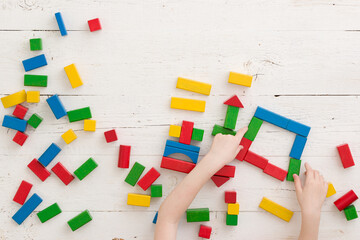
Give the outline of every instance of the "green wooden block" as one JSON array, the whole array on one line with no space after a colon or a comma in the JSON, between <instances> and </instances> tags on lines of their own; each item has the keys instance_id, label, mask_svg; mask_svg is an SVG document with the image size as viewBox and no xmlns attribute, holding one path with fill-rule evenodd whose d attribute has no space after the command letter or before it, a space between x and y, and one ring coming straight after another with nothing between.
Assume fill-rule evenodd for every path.
<instances>
[{"instance_id":1,"label":"green wooden block","mask_svg":"<svg viewBox=\"0 0 360 240\"><path fill-rule=\"evenodd\" d=\"M209 208L197 208L193 209L187 209L186 213L187 217L187 222L196 222L209 221L210 219L210 215Z\"/></svg>"},{"instance_id":2,"label":"green wooden block","mask_svg":"<svg viewBox=\"0 0 360 240\"><path fill-rule=\"evenodd\" d=\"M28 124L34 128L37 128L42 121L44 119L38 115L35 112L29 119L27 122Z\"/></svg>"},{"instance_id":3,"label":"green wooden block","mask_svg":"<svg viewBox=\"0 0 360 240\"><path fill-rule=\"evenodd\" d=\"M92 216L90 214L88 210L86 210L84 211L67 222L72 231L74 231L81 227L92 220Z\"/></svg>"},{"instance_id":4,"label":"green wooden block","mask_svg":"<svg viewBox=\"0 0 360 240\"><path fill-rule=\"evenodd\" d=\"M192 137L191 139L197 141L201 141L203 140L204 130L202 129L193 128Z\"/></svg>"},{"instance_id":5,"label":"green wooden block","mask_svg":"<svg viewBox=\"0 0 360 240\"><path fill-rule=\"evenodd\" d=\"M153 184L155 185L151 185L151 197L162 197L162 185L160 184Z\"/></svg>"},{"instance_id":6,"label":"green wooden block","mask_svg":"<svg viewBox=\"0 0 360 240\"><path fill-rule=\"evenodd\" d=\"M255 138L258 132L262 125L263 121L255 117L253 117L250 122L248 126L248 130L245 134L244 137L248 139L249 140L254 141Z\"/></svg>"},{"instance_id":7,"label":"green wooden block","mask_svg":"<svg viewBox=\"0 0 360 240\"><path fill-rule=\"evenodd\" d=\"M219 133L226 135L234 135L235 137L236 133L236 132L230 129L225 128L216 124L215 124L213 128L212 135L214 136Z\"/></svg>"},{"instance_id":8,"label":"green wooden block","mask_svg":"<svg viewBox=\"0 0 360 240\"><path fill-rule=\"evenodd\" d=\"M74 171L74 173L78 178L80 180L84 179L87 175L91 173L98 165L92 158L89 158L86 162L82 164L79 168Z\"/></svg>"},{"instance_id":9,"label":"green wooden block","mask_svg":"<svg viewBox=\"0 0 360 240\"><path fill-rule=\"evenodd\" d=\"M290 158L289 166L288 171L288 173L286 179L288 181L294 181L293 176L293 174L295 174L299 175L301 166L301 160L296 159L292 158Z\"/></svg>"},{"instance_id":10,"label":"green wooden block","mask_svg":"<svg viewBox=\"0 0 360 240\"><path fill-rule=\"evenodd\" d=\"M227 111L225 119L224 127L230 129L235 129L237 121L239 111L239 107L236 107L228 105Z\"/></svg>"},{"instance_id":11,"label":"green wooden block","mask_svg":"<svg viewBox=\"0 0 360 240\"><path fill-rule=\"evenodd\" d=\"M47 82L48 76L46 75L35 75L25 74L24 77L24 86L32 86L43 87L47 87Z\"/></svg>"},{"instance_id":12,"label":"green wooden block","mask_svg":"<svg viewBox=\"0 0 360 240\"><path fill-rule=\"evenodd\" d=\"M83 108L70 111L67 112L68 116L70 122L73 122L82 120L91 118L92 116L91 112L90 107L87 107Z\"/></svg>"},{"instance_id":13,"label":"green wooden block","mask_svg":"<svg viewBox=\"0 0 360 240\"><path fill-rule=\"evenodd\" d=\"M60 208L57 203L55 203L51 205L38 213L37 214L38 217L41 222L43 223L56 216L62 212Z\"/></svg>"},{"instance_id":14,"label":"green wooden block","mask_svg":"<svg viewBox=\"0 0 360 240\"><path fill-rule=\"evenodd\" d=\"M125 183L126 182L132 186L136 186L135 185L143 172L145 168L144 166L137 162L136 161L125 179Z\"/></svg>"},{"instance_id":15,"label":"green wooden block","mask_svg":"<svg viewBox=\"0 0 360 240\"><path fill-rule=\"evenodd\" d=\"M31 51L42 50L42 39L40 38L33 38L35 39L30 39L30 49Z\"/></svg>"},{"instance_id":16,"label":"green wooden block","mask_svg":"<svg viewBox=\"0 0 360 240\"><path fill-rule=\"evenodd\" d=\"M233 226L237 226L238 224L238 215L231 215L227 214L226 217L226 225Z\"/></svg>"},{"instance_id":17,"label":"green wooden block","mask_svg":"<svg viewBox=\"0 0 360 240\"><path fill-rule=\"evenodd\" d=\"M358 218L358 215L356 209L354 205L349 205L351 206L346 207L344 210L345 215L347 220L348 221Z\"/></svg>"}]
</instances>

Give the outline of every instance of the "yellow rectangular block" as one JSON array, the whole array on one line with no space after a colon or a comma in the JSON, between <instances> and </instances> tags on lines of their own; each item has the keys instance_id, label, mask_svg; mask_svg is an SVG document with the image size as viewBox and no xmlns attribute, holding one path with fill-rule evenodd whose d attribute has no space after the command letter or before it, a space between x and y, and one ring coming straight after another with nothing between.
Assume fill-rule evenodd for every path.
<instances>
[{"instance_id":1,"label":"yellow rectangular block","mask_svg":"<svg viewBox=\"0 0 360 240\"><path fill-rule=\"evenodd\" d=\"M330 182L328 182L328 188L326 197L329 197L337 193L336 192L336 191L332 183Z\"/></svg>"},{"instance_id":2,"label":"yellow rectangular block","mask_svg":"<svg viewBox=\"0 0 360 240\"><path fill-rule=\"evenodd\" d=\"M137 194L128 193L127 204L129 205L138 206L149 207L150 205L151 196L147 195Z\"/></svg>"},{"instance_id":3,"label":"yellow rectangular block","mask_svg":"<svg viewBox=\"0 0 360 240\"><path fill-rule=\"evenodd\" d=\"M229 204L228 205L228 214L231 215L238 215L239 213L239 203L231 203Z\"/></svg>"},{"instance_id":4,"label":"yellow rectangular block","mask_svg":"<svg viewBox=\"0 0 360 240\"><path fill-rule=\"evenodd\" d=\"M178 137L179 139L181 131L181 126L174 125L170 125L169 132L169 136L174 137Z\"/></svg>"},{"instance_id":5,"label":"yellow rectangular block","mask_svg":"<svg viewBox=\"0 0 360 240\"><path fill-rule=\"evenodd\" d=\"M202 94L206 95L210 95L211 87L212 87L211 84L204 83L192 80L179 77L177 81L177 85L176 86L177 88L185 90Z\"/></svg>"},{"instance_id":6,"label":"yellow rectangular block","mask_svg":"<svg viewBox=\"0 0 360 240\"><path fill-rule=\"evenodd\" d=\"M90 131L95 132L96 128L96 120L91 120L88 119L84 120L84 131Z\"/></svg>"},{"instance_id":7,"label":"yellow rectangular block","mask_svg":"<svg viewBox=\"0 0 360 240\"><path fill-rule=\"evenodd\" d=\"M40 91L28 91L27 94L27 102L30 103L36 103L40 102Z\"/></svg>"},{"instance_id":8,"label":"yellow rectangular block","mask_svg":"<svg viewBox=\"0 0 360 240\"><path fill-rule=\"evenodd\" d=\"M26 101L26 94L25 90L24 90L17 92L13 94L1 98L1 101L4 107L4 108L8 108L22 103Z\"/></svg>"},{"instance_id":9,"label":"yellow rectangular block","mask_svg":"<svg viewBox=\"0 0 360 240\"><path fill-rule=\"evenodd\" d=\"M231 72L230 73L228 82L231 83L248 87L251 87L252 81L252 76L239 73Z\"/></svg>"},{"instance_id":10,"label":"yellow rectangular block","mask_svg":"<svg viewBox=\"0 0 360 240\"><path fill-rule=\"evenodd\" d=\"M62 134L61 138L62 137L66 144L68 144L75 140L77 137L73 130L71 129L70 129L67 131L63 134Z\"/></svg>"},{"instance_id":11,"label":"yellow rectangular block","mask_svg":"<svg viewBox=\"0 0 360 240\"><path fill-rule=\"evenodd\" d=\"M188 99L184 98L172 97L171 100L171 108L185 110L203 112L205 112L205 108L206 102L202 100Z\"/></svg>"},{"instance_id":12,"label":"yellow rectangular block","mask_svg":"<svg viewBox=\"0 0 360 240\"><path fill-rule=\"evenodd\" d=\"M76 88L82 85L83 85L83 83L77 70L75 64L71 64L71 65L64 67L64 69L66 73L71 84L72 88Z\"/></svg>"},{"instance_id":13,"label":"yellow rectangular block","mask_svg":"<svg viewBox=\"0 0 360 240\"><path fill-rule=\"evenodd\" d=\"M259 206L259 207L280 218L288 222L290 221L293 215L293 212L282 206L272 201L265 197L263 197L263 198Z\"/></svg>"}]
</instances>

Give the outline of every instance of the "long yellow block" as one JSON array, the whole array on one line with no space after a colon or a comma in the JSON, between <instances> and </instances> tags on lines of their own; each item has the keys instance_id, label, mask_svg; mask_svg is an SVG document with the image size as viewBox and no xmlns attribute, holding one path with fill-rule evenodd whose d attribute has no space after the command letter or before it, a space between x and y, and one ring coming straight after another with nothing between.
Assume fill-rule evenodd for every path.
<instances>
[{"instance_id":1,"label":"long yellow block","mask_svg":"<svg viewBox=\"0 0 360 240\"><path fill-rule=\"evenodd\" d=\"M83 83L77 70L75 64L72 64L65 67L64 68L65 71L71 84L72 88L75 88L80 86L84 84Z\"/></svg>"},{"instance_id":2,"label":"long yellow block","mask_svg":"<svg viewBox=\"0 0 360 240\"><path fill-rule=\"evenodd\" d=\"M261 208L284 220L288 222L290 221L293 215L293 212L282 206L272 201L265 197L264 196L259 206Z\"/></svg>"},{"instance_id":3,"label":"long yellow block","mask_svg":"<svg viewBox=\"0 0 360 240\"><path fill-rule=\"evenodd\" d=\"M230 73L228 82L231 83L240 85L248 87L251 87L252 81L252 76L239 73L231 72Z\"/></svg>"},{"instance_id":4,"label":"long yellow block","mask_svg":"<svg viewBox=\"0 0 360 240\"><path fill-rule=\"evenodd\" d=\"M130 205L138 206L149 207L150 205L151 196L147 195L137 194L128 193L127 204Z\"/></svg>"},{"instance_id":5,"label":"long yellow block","mask_svg":"<svg viewBox=\"0 0 360 240\"><path fill-rule=\"evenodd\" d=\"M332 183L330 182L328 182L328 188L326 197L329 197L337 193L336 192L336 191Z\"/></svg>"},{"instance_id":6,"label":"long yellow block","mask_svg":"<svg viewBox=\"0 0 360 240\"><path fill-rule=\"evenodd\" d=\"M169 132L169 136L174 137L178 137L179 139L181 131L181 126L174 125L170 125Z\"/></svg>"},{"instance_id":7,"label":"long yellow block","mask_svg":"<svg viewBox=\"0 0 360 240\"><path fill-rule=\"evenodd\" d=\"M67 144L68 144L75 140L77 137L75 133L72 129L70 129L63 134L61 136L65 142Z\"/></svg>"},{"instance_id":8,"label":"long yellow block","mask_svg":"<svg viewBox=\"0 0 360 240\"><path fill-rule=\"evenodd\" d=\"M212 87L211 84L204 83L188 79L179 77L177 81L177 83L176 87L180 89L181 89L198 93L206 95L210 95L211 87Z\"/></svg>"},{"instance_id":9,"label":"long yellow block","mask_svg":"<svg viewBox=\"0 0 360 240\"><path fill-rule=\"evenodd\" d=\"M205 112L205 108L206 102L202 100L188 99L184 98L172 97L171 100L171 108L185 110L203 112Z\"/></svg>"},{"instance_id":10,"label":"long yellow block","mask_svg":"<svg viewBox=\"0 0 360 240\"><path fill-rule=\"evenodd\" d=\"M238 215L239 213L239 203L232 203L228 204L228 209L227 213L230 215Z\"/></svg>"},{"instance_id":11,"label":"long yellow block","mask_svg":"<svg viewBox=\"0 0 360 240\"><path fill-rule=\"evenodd\" d=\"M26 101L27 97L25 90L23 90L18 92L17 92L8 96L4 97L1 98L1 101L4 107L4 108L8 108L22 103Z\"/></svg>"}]
</instances>

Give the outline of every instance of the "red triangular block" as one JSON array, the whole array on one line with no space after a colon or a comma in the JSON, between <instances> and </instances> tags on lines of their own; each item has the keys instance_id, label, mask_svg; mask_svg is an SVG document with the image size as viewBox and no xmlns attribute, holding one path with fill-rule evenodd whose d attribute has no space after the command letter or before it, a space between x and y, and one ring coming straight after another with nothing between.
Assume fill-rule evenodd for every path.
<instances>
[{"instance_id":1,"label":"red triangular block","mask_svg":"<svg viewBox=\"0 0 360 240\"><path fill-rule=\"evenodd\" d=\"M239 98L235 95L233 96L223 103L226 105L234 106L235 107L244 108Z\"/></svg>"},{"instance_id":2,"label":"red triangular block","mask_svg":"<svg viewBox=\"0 0 360 240\"><path fill-rule=\"evenodd\" d=\"M231 178L228 177L216 176L212 176L211 179L215 184L218 187L222 186L225 183Z\"/></svg>"}]
</instances>

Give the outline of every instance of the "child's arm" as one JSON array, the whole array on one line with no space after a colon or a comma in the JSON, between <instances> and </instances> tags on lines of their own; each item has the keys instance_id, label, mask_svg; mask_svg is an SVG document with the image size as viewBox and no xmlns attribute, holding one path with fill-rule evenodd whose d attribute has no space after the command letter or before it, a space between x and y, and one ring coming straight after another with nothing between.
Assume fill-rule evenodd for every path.
<instances>
[{"instance_id":1,"label":"child's arm","mask_svg":"<svg viewBox=\"0 0 360 240\"><path fill-rule=\"evenodd\" d=\"M177 226L182 215L187 209L197 194L206 182L220 169L226 164L230 162L235 158L237 154L242 148L239 144L244 134L247 130L247 128L243 128L237 132L236 136L219 134L215 136L211 149L189 174L184 179L170 194L161 205L158 214L155 232L155 240L175 240L176 238Z\"/></svg>"},{"instance_id":2,"label":"child's arm","mask_svg":"<svg viewBox=\"0 0 360 240\"><path fill-rule=\"evenodd\" d=\"M301 231L299 236L299 240L318 240L318 235L320 222L321 208L325 200L328 186L323 177L319 173L319 172L312 169L309 164L305 163L306 171L306 177L305 184L306 185L302 186L300 179L298 175L294 174L295 187L298 201L300 205L302 218Z\"/></svg>"}]
</instances>

